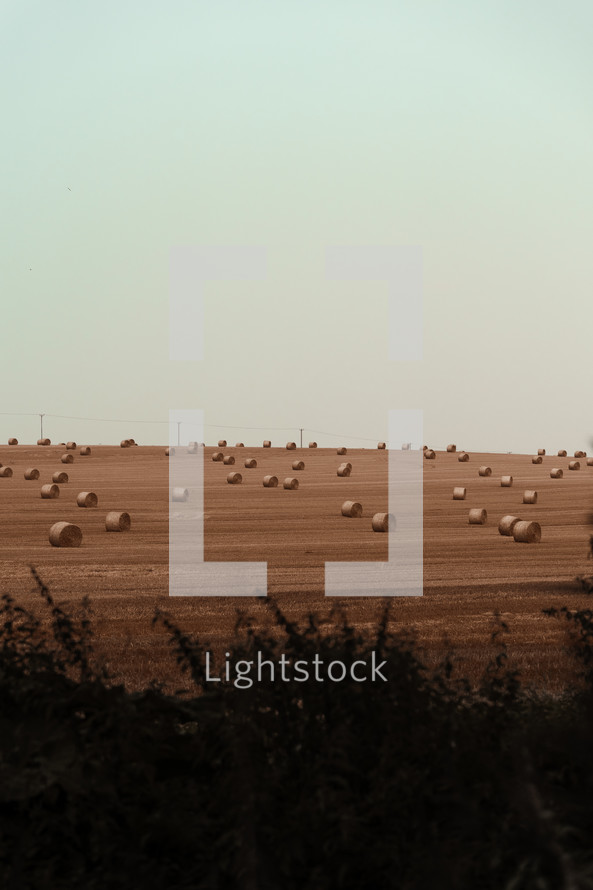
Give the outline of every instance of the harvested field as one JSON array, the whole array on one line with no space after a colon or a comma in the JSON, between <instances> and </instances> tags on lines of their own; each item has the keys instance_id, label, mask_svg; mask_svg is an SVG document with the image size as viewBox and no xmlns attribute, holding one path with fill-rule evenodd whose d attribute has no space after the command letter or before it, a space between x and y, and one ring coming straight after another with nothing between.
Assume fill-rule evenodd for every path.
<instances>
[{"instance_id":1,"label":"harvested field","mask_svg":"<svg viewBox=\"0 0 593 890\"><path fill-rule=\"evenodd\" d=\"M530 455L473 454L470 463L459 463L458 454L439 450L436 461L424 461L424 597L392 599L392 616L397 625L414 627L430 658L442 653L445 633L461 659L460 668L475 677L488 659L493 612L498 610L510 626L509 654L513 663L541 686L556 689L572 680L573 663L563 651L563 626L541 614L549 606L589 607L591 602L574 582L575 575L593 573L586 558L590 528L586 521L593 505L593 468L582 464L580 473L568 473L568 459L554 457L554 463L564 470L564 479L550 479L550 467L531 463ZM41 485L50 483L64 449L60 446L0 446L0 464L10 460L14 476L0 480L0 528L3 544L3 590L31 603L35 595L28 565L35 566L58 600L76 604L88 593L93 607L97 643L115 675L135 687L158 675L179 687L181 682L161 629L150 624L157 605L188 631L200 631L219 649L228 641L238 608L247 609L257 621L268 622L265 602L249 598L168 598L168 460L162 447L93 446L90 456L69 466L70 482L56 499L44 500L23 475L27 467L39 467ZM388 451L380 449L348 449L355 476L336 476L336 448L307 450L306 469L299 474L299 490L263 487L262 475L289 476L294 458L284 447L251 449L261 473L245 475L241 485L227 485L228 468L210 459L216 448L204 448L205 504L205 560L268 561L268 590L293 619L313 609L327 613L336 601L323 598L324 561L386 560L388 536L373 533L370 516L387 510ZM498 522L506 513L541 524L542 542L525 547L498 532ZM84 543L78 548L54 548L48 542L48 529L59 521L74 522L81 528ZM342 601L357 626L372 626L383 604L363 596ZM127 534L105 534L105 514L111 511L128 511L135 517ZM340 511L345 499L363 503L368 522L346 521ZM101 510L81 510L76 505L79 491L96 491ZM468 509L485 507L489 518L484 526L468 525ZM525 489L538 490L538 504L522 505ZM451 489L462 486L468 490L464 501L454 502ZM480 465L492 467L492 479L479 478L475 469ZM507 489L497 480L511 473L515 484Z\"/></svg>"}]
</instances>

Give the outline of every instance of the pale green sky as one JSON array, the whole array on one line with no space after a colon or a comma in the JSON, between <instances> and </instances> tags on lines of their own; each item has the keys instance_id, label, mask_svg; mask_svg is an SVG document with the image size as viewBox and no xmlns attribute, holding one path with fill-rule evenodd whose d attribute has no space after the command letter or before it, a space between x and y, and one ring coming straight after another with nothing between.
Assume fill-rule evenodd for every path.
<instances>
[{"instance_id":1,"label":"pale green sky","mask_svg":"<svg viewBox=\"0 0 593 890\"><path fill-rule=\"evenodd\" d=\"M1 3L2 203L1 411L166 420L169 408L204 408L206 423L329 430L354 446L356 437L386 438L388 408L424 408L426 442L437 448L453 441L470 450L524 450L590 447L593 425L590 392L593 177L590 158L593 141L593 6L588 2L441 2L360 0L180 2L19 2ZM263 244L273 256L273 274L265 284L211 286L207 293L205 362L172 364L168 356L168 257L172 245L191 244ZM324 248L337 244L421 244L424 256L424 362L396 363L387 360L387 296L378 284L330 284L319 273ZM129 435L146 444L166 441L166 426L48 421L45 429L51 438L108 443ZM0 416L0 438L36 439L38 426L32 419ZM228 440L285 442L292 434L229 430ZM320 444L335 444L334 438L315 435ZM224 433L212 428L209 442Z\"/></svg>"}]
</instances>

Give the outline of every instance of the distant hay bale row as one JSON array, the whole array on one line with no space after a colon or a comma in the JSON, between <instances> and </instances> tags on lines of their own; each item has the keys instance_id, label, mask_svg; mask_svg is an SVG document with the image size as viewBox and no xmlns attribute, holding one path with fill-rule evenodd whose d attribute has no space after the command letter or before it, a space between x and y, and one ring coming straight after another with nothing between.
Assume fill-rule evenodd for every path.
<instances>
[{"instance_id":1,"label":"distant hay bale row","mask_svg":"<svg viewBox=\"0 0 593 890\"><path fill-rule=\"evenodd\" d=\"M575 451L574 456L574 458L582 459L586 457L586 453L587 452L578 450L579 451Z\"/></svg>"},{"instance_id":2,"label":"distant hay bale row","mask_svg":"<svg viewBox=\"0 0 593 890\"><path fill-rule=\"evenodd\" d=\"M4 478L8 478L12 477L13 473L13 471L11 467L7 466L0 466L0 477Z\"/></svg>"},{"instance_id":3,"label":"distant hay bale row","mask_svg":"<svg viewBox=\"0 0 593 890\"><path fill-rule=\"evenodd\" d=\"M541 464L543 461L543 459L541 455L536 456L532 457L532 464Z\"/></svg>"},{"instance_id":4,"label":"distant hay bale row","mask_svg":"<svg viewBox=\"0 0 593 890\"><path fill-rule=\"evenodd\" d=\"M296 460L298 461L293 461L291 467L293 470L297 470L301 471L305 469L305 465L304 461L300 460Z\"/></svg>"},{"instance_id":5,"label":"distant hay bale row","mask_svg":"<svg viewBox=\"0 0 593 890\"><path fill-rule=\"evenodd\" d=\"M40 471L36 468L27 468L24 472L24 476L25 480L38 480L40 476Z\"/></svg>"},{"instance_id":6,"label":"distant hay bale row","mask_svg":"<svg viewBox=\"0 0 593 890\"><path fill-rule=\"evenodd\" d=\"M223 439L222 439L218 441L218 446L219 448L223 448L227 447L227 441Z\"/></svg>"},{"instance_id":7,"label":"distant hay bale row","mask_svg":"<svg viewBox=\"0 0 593 890\"><path fill-rule=\"evenodd\" d=\"M83 491L78 494L76 499L78 507L85 508L92 508L98 506L98 499L97 495L93 492Z\"/></svg>"},{"instance_id":8,"label":"distant hay bale row","mask_svg":"<svg viewBox=\"0 0 593 890\"><path fill-rule=\"evenodd\" d=\"M436 454L434 450L430 449L428 449L424 451L424 458L428 460L433 460L436 458Z\"/></svg>"},{"instance_id":9,"label":"distant hay bale row","mask_svg":"<svg viewBox=\"0 0 593 890\"><path fill-rule=\"evenodd\" d=\"M482 525L486 523L487 517L487 513L486 509L482 508L472 508L469 512L469 524L473 524Z\"/></svg>"},{"instance_id":10,"label":"distant hay bale row","mask_svg":"<svg viewBox=\"0 0 593 890\"><path fill-rule=\"evenodd\" d=\"M239 442L234 446L237 448L242 448L244 447L244 443L243 442Z\"/></svg>"},{"instance_id":11,"label":"distant hay bale row","mask_svg":"<svg viewBox=\"0 0 593 890\"><path fill-rule=\"evenodd\" d=\"M456 451L456 445L454 444L448 444L446 450L449 453L455 453Z\"/></svg>"},{"instance_id":12,"label":"distant hay bale row","mask_svg":"<svg viewBox=\"0 0 593 890\"><path fill-rule=\"evenodd\" d=\"M85 456L89 456L91 453L91 447L89 446L84 446L80 448L80 455Z\"/></svg>"},{"instance_id":13,"label":"distant hay bale row","mask_svg":"<svg viewBox=\"0 0 593 890\"><path fill-rule=\"evenodd\" d=\"M563 478L563 470L559 468L553 468L550 473L550 477L553 478Z\"/></svg>"},{"instance_id":14,"label":"distant hay bale row","mask_svg":"<svg viewBox=\"0 0 593 890\"><path fill-rule=\"evenodd\" d=\"M454 487L453 492L453 500L464 500L466 496L466 487Z\"/></svg>"},{"instance_id":15,"label":"distant hay bale row","mask_svg":"<svg viewBox=\"0 0 593 890\"><path fill-rule=\"evenodd\" d=\"M348 500L343 503L341 508L341 512L343 516L357 518L361 517L363 512L362 505L358 502Z\"/></svg>"},{"instance_id":16,"label":"distant hay bale row","mask_svg":"<svg viewBox=\"0 0 593 890\"><path fill-rule=\"evenodd\" d=\"M479 476L484 477L488 477L492 475L492 470L490 466L480 466L478 472Z\"/></svg>"},{"instance_id":17,"label":"distant hay bale row","mask_svg":"<svg viewBox=\"0 0 593 890\"><path fill-rule=\"evenodd\" d=\"M8 439L8 445L10 446L14 445L18 445L18 439L12 437Z\"/></svg>"},{"instance_id":18,"label":"distant hay bale row","mask_svg":"<svg viewBox=\"0 0 593 890\"><path fill-rule=\"evenodd\" d=\"M130 439L125 439L120 442L120 447L122 448L126 448L131 447L132 444Z\"/></svg>"},{"instance_id":19,"label":"distant hay bale row","mask_svg":"<svg viewBox=\"0 0 593 890\"><path fill-rule=\"evenodd\" d=\"M458 456L458 461L461 462L468 462L470 458L469 454L465 452L461 452Z\"/></svg>"}]
</instances>

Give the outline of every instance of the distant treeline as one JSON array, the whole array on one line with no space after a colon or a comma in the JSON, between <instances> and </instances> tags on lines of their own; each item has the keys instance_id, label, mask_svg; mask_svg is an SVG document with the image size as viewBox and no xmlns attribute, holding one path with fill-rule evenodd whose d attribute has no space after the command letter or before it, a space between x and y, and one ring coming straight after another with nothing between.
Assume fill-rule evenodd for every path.
<instances>
[{"instance_id":1,"label":"distant treeline","mask_svg":"<svg viewBox=\"0 0 593 890\"><path fill-rule=\"evenodd\" d=\"M342 661L384 660L388 682L264 681L246 689L225 682L207 683L204 671L205 644L184 634L163 615L154 616L169 632L173 655L195 683L195 693L166 694L156 682L135 694L113 683L93 655L92 622L87 608L75 617L62 610L34 572L48 613L40 618L5 594L0 607L0 886L5 890L36 888L90 890L363 890L367 888L407 890L579 890L593 887L593 611L552 611L550 616L567 622L581 666L580 688L557 698L527 690L507 664L504 623L498 620L493 631L492 658L477 689L456 678L451 657L429 671L412 637L390 630L388 605L372 634L358 632L337 609L330 624L311 615L296 626L270 601L274 633L256 631L245 617L239 618L229 660L250 659L259 651L268 659Z\"/></svg>"}]
</instances>

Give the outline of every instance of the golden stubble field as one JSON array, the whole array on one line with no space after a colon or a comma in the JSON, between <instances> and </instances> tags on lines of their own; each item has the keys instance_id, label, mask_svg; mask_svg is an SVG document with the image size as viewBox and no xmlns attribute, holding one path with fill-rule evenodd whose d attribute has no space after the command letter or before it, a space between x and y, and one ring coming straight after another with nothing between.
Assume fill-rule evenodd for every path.
<instances>
[{"instance_id":1,"label":"golden stubble field","mask_svg":"<svg viewBox=\"0 0 593 890\"><path fill-rule=\"evenodd\" d=\"M456 453L439 452L424 466L424 597L393 599L393 626L414 628L430 662L442 655L446 635L459 658L459 669L475 679L493 651L488 642L495 610L510 625L509 656L527 679L553 691L574 680L573 662L563 650L565 639L561 624L541 614L547 606L589 607L591 603L574 582L576 574L593 574L593 565L587 559L589 533L588 517L593 507L593 469L582 459L580 471L568 471L569 458L547 455L535 466L530 455L471 453L468 463L459 463ZM247 610L259 624L270 621L264 601L251 598L168 597L168 461L164 447L93 446L91 456L81 456L77 447L72 465L61 464L64 446L1 446L0 463L13 469L13 477L0 479L1 588L29 606L38 601L28 566L36 567L58 601L76 605L85 593L91 598L98 647L116 677L136 687L154 678L181 685L162 628L150 626L156 606L165 611L185 630L201 633L219 651L229 639L238 609ZM387 451L350 449L344 458L333 449L222 448L237 459L233 468L210 460L215 447L205 448L205 559L268 561L268 590L292 619L312 610L326 615L337 600L323 597L324 561L387 559L387 536L371 531L371 516L387 509ZM519 544L498 534L498 519L507 512L541 523L543 540L538 544ZM47 540L50 526L61 519L76 523L84 533L80 549L52 548ZM372 626L382 602L363 596L341 600L351 620L359 626ZM130 512L133 527L126 533L105 533L106 512L118 509ZM41 500L40 489L58 469L68 473L69 483L61 485L59 499ZM346 498L362 502L362 519L342 518L339 507ZM95 491L100 502L96 509L77 508L75 495L82 490ZM469 526L468 513L471 507L485 507L489 516L485 526ZM337 477L337 466L346 459L354 465L351 477ZM279 476L280 487L265 490L261 479L269 473ZM281 480L290 475L299 477L299 490L283 490ZM524 489L538 490L538 504L522 505ZM226 476L233 469L243 473L242 485L227 485ZM454 485L467 487L466 501L451 500ZM38 481L25 481L23 472L30 466L41 470ZM515 477L512 488L500 487L503 473ZM551 467L563 468L564 479L550 479ZM304 459L305 470L291 471L292 460ZM491 477L478 477L478 466L492 467ZM258 468L244 469L244 459L255 457Z\"/></svg>"}]
</instances>

